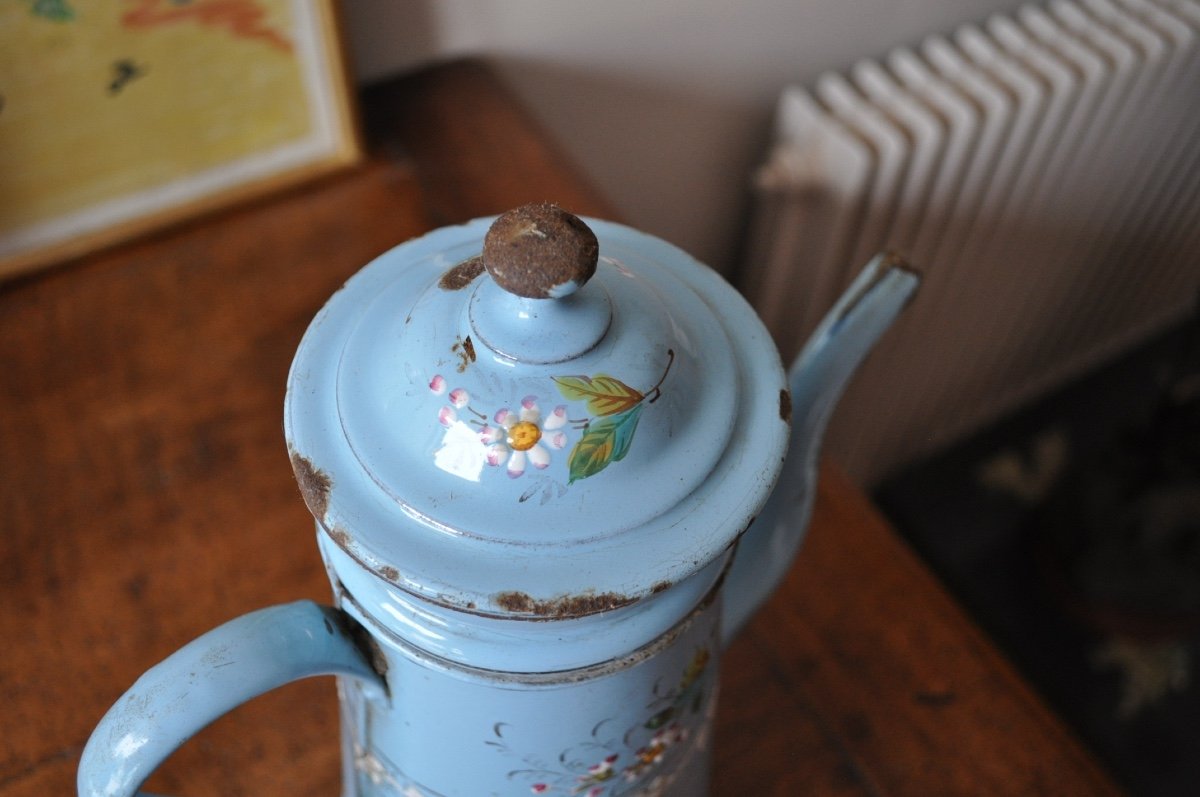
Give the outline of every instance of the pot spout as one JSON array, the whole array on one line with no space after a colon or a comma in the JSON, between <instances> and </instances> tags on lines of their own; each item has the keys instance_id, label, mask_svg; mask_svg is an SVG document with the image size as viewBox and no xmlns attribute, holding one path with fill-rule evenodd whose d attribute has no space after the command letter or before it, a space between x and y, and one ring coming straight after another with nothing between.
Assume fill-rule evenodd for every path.
<instances>
[{"instance_id":1,"label":"pot spout","mask_svg":"<svg viewBox=\"0 0 1200 797\"><path fill-rule=\"evenodd\" d=\"M727 645L781 582L799 548L808 525L815 497L820 443L832 412L855 370L912 297L920 280L918 274L894 253L877 254L820 323L788 371L792 410L789 451L775 490L751 527L741 538L725 585L723 640Z\"/></svg>"}]
</instances>

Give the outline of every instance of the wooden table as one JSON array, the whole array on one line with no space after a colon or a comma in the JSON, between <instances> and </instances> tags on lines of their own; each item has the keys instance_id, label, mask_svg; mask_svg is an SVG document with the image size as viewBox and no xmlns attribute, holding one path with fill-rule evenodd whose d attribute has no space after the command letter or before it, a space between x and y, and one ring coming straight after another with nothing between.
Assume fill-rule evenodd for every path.
<instances>
[{"instance_id":1,"label":"wooden table","mask_svg":"<svg viewBox=\"0 0 1200 797\"><path fill-rule=\"evenodd\" d=\"M328 589L287 459L280 423L286 369L305 326L327 296L374 255L433 227L547 198L583 214L613 217L612 208L589 187L484 65L463 61L369 90L364 99L372 156L348 173L0 287L0 639L0 797L69 795L81 747L98 718L142 670L211 626L254 607L305 597L326 600ZM810 537L786 584L732 648L724 664L716 743L715 795L850 795L1111 794L1117 790L838 469L825 467ZM334 694L328 679L287 686L221 720L187 744L149 784L151 790L183 795L334 795L338 785Z\"/></svg>"}]
</instances>

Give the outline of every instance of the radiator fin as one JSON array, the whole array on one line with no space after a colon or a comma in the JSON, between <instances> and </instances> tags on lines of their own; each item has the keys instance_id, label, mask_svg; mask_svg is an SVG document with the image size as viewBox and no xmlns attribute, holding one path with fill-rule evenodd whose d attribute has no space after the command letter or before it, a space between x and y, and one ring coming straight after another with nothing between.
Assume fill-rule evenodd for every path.
<instances>
[{"instance_id":1,"label":"radiator fin","mask_svg":"<svg viewBox=\"0 0 1200 797\"><path fill-rule=\"evenodd\" d=\"M1054 0L920 42L785 92L778 107L775 142L755 181L756 198L742 283L786 355L792 355L832 301L873 252L890 247L906 255L926 276L920 295L857 376L833 421L825 449L865 484L960 438L1177 321L1190 310L1200 289L1200 0Z\"/></svg>"}]
</instances>

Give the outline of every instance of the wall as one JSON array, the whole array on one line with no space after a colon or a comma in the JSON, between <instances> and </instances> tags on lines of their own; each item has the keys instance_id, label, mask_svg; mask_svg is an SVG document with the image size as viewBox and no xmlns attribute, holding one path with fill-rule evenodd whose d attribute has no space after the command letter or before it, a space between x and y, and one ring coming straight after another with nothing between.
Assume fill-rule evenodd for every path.
<instances>
[{"instance_id":1,"label":"wall","mask_svg":"<svg viewBox=\"0 0 1200 797\"><path fill-rule=\"evenodd\" d=\"M493 58L505 78L630 223L680 245L727 274L736 260L747 207L749 176L764 154L774 102L785 84L809 81L824 69L841 69L862 57L1020 5L1002 0L760 0L734 3L727 0L609 0L593 3L533 0L349 0L343 4L352 62L360 81L377 79L435 59L477 53Z\"/></svg>"}]
</instances>

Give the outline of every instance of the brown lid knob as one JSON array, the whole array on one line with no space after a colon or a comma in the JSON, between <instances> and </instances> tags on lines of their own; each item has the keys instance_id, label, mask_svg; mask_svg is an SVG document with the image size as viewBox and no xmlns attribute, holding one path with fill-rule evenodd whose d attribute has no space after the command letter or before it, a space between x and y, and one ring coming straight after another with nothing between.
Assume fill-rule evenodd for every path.
<instances>
[{"instance_id":1,"label":"brown lid knob","mask_svg":"<svg viewBox=\"0 0 1200 797\"><path fill-rule=\"evenodd\" d=\"M598 242L594 233L577 217L550 203L524 205L502 215L491 225L484 239L482 257L485 267L495 281L508 292L524 297L542 299L563 297L579 289L595 273L598 257Z\"/></svg>"}]
</instances>

